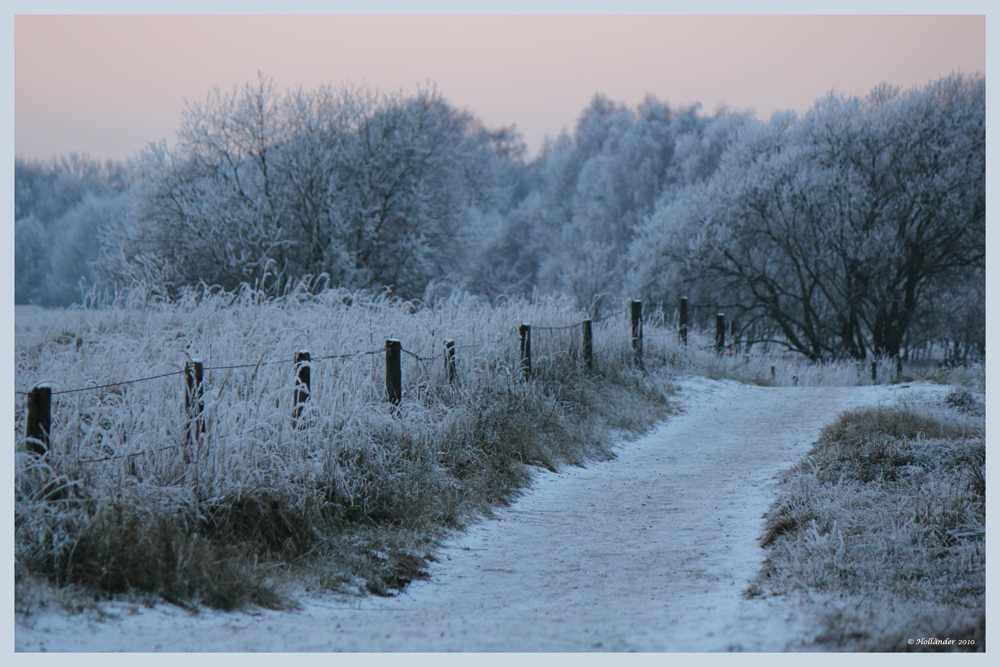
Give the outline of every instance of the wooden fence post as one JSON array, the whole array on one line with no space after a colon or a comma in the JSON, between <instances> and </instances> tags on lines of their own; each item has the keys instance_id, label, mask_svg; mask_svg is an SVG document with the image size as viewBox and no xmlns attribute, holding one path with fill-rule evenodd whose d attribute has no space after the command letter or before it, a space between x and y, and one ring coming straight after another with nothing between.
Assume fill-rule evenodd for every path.
<instances>
[{"instance_id":1,"label":"wooden fence post","mask_svg":"<svg viewBox=\"0 0 1000 667\"><path fill-rule=\"evenodd\" d=\"M397 407L401 401L401 344L399 340L389 338L386 342L386 388L388 401Z\"/></svg>"},{"instance_id":2,"label":"wooden fence post","mask_svg":"<svg viewBox=\"0 0 1000 667\"><path fill-rule=\"evenodd\" d=\"M643 336L642 325L642 317L643 303L640 301L632 300L630 309L631 331L631 339L633 351L633 358L634 364L641 369L643 365L643 358L642 340Z\"/></svg>"},{"instance_id":3,"label":"wooden fence post","mask_svg":"<svg viewBox=\"0 0 1000 667\"><path fill-rule=\"evenodd\" d=\"M681 343L686 346L687 344L688 322L688 297L681 297L679 307L679 335Z\"/></svg>"},{"instance_id":4,"label":"wooden fence post","mask_svg":"<svg viewBox=\"0 0 1000 667\"><path fill-rule=\"evenodd\" d=\"M725 317L724 313L718 313L716 320L716 350L719 355L723 354L725 346Z\"/></svg>"},{"instance_id":5,"label":"wooden fence post","mask_svg":"<svg viewBox=\"0 0 1000 667\"><path fill-rule=\"evenodd\" d=\"M520 365L523 372L526 376L530 376L531 372L531 328L530 324L522 323L519 328L520 344Z\"/></svg>"},{"instance_id":6,"label":"wooden fence post","mask_svg":"<svg viewBox=\"0 0 1000 667\"><path fill-rule=\"evenodd\" d=\"M311 356L309 351L301 350L296 353L295 362L295 371L296 377L294 393L294 400L293 417L296 423L300 418L304 409L306 401L310 398L311 390Z\"/></svg>"},{"instance_id":7,"label":"wooden fence post","mask_svg":"<svg viewBox=\"0 0 1000 667\"><path fill-rule=\"evenodd\" d=\"M203 363L199 360L185 362L185 374L186 380L185 403L187 418L187 438L189 442L194 442L199 435L205 432L205 426L203 416L204 409L203 390Z\"/></svg>"},{"instance_id":8,"label":"wooden fence post","mask_svg":"<svg viewBox=\"0 0 1000 667\"><path fill-rule=\"evenodd\" d=\"M444 349L445 347L444 360L445 368L447 379L449 383L454 383L456 376L455 349L455 343L453 339L444 340Z\"/></svg>"},{"instance_id":9,"label":"wooden fence post","mask_svg":"<svg viewBox=\"0 0 1000 667\"><path fill-rule=\"evenodd\" d=\"M878 361L871 361L871 376L873 384L877 384L877 373Z\"/></svg>"},{"instance_id":10,"label":"wooden fence post","mask_svg":"<svg viewBox=\"0 0 1000 667\"><path fill-rule=\"evenodd\" d=\"M593 371L592 337L592 319L585 319L582 323L582 338L583 356L585 368L589 371Z\"/></svg>"},{"instance_id":11,"label":"wooden fence post","mask_svg":"<svg viewBox=\"0 0 1000 667\"><path fill-rule=\"evenodd\" d=\"M31 389L27 396L26 447L29 452L39 456L44 456L48 449L50 442L49 438L51 426L51 386L40 384Z\"/></svg>"}]
</instances>

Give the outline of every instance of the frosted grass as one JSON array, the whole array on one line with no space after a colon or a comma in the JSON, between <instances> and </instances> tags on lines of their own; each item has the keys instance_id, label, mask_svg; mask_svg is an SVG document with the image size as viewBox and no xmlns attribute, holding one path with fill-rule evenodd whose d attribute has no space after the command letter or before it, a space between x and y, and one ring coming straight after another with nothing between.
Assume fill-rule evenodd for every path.
<instances>
[{"instance_id":1,"label":"frosted grass","mask_svg":"<svg viewBox=\"0 0 1000 667\"><path fill-rule=\"evenodd\" d=\"M250 549L256 555L291 563L323 549L343 552L342 536L361 526L390 526L407 545L419 540L405 534L458 525L508 497L529 480L526 466L554 467L609 455L610 428L633 433L649 426L665 407L671 375L693 373L775 385L859 384L871 381L855 364L810 364L764 353L716 355L709 337L692 330L687 347L679 344L676 331L651 316L643 325L643 372L635 367L627 306L592 323L595 374L583 371L581 321L589 315L560 298L513 299L495 304L461 293L426 303L400 300L388 294L329 289L312 294L304 285L275 300L253 289L187 291L174 301L161 298L155 290L139 285L104 302L63 311L18 308L15 323L15 387L20 393L43 381L54 389L50 452L42 460L24 451L24 394L15 396L16 559L55 578L70 577L84 537L137 517L139 526L160 519L191 535L232 533L229 539L267 545ZM185 415L183 367L194 359L204 363L204 434L191 442ZM398 408L385 400L385 340L401 340L403 396ZM311 392L300 416L294 418L295 356L302 349L311 352ZM532 371L527 379L521 371L518 327L531 323ZM445 340L455 340L457 380L449 384L443 354ZM369 553L365 540L384 546L385 535L353 539L351 550ZM372 573L341 552L342 565L369 579Z\"/></svg>"},{"instance_id":2,"label":"frosted grass","mask_svg":"<svg viewBox=\"0 0 1000 667\"><path fill-rule=\"evenodd\" d=\"M767 562L747 593L751 596L785 594L798 590L827 604L826 631L817 641L847 650L914 650L907 637L974 638L971 650L983 650L986 549L985 540L985 424L983 415L938 403L857 409L843 414L836 422L827 426L807 457L787 474L779 489L779 499L768 512L762 545L768 548Z\"/></svg>"},{"instance_id":3,"label":"frosted grass","mask_svg":"<svg viewBox=\"0 0 1000 667\"><path fill-rule=\"evenodd\" d=\"M168 301L140 285L108 302L65 311L18 310L15 326L16 535L16 559L56 579L71 577L84 537L122 528L137 514L139 525L160 518L191 534L233 529L235 538L268 542L268 557L301 558L324 545L337 552L337 538L355 526L392 526L405 531L457 525L515 492L527 480L524 466L579 462L607 447L607 434L598 427L609 390L594 387L635 375L627 355L613 353L625 324L606 322L595 325L595 348L602 357L600 379L579 374L579 311L561 299L514 300L494 306L462 293L430 304L403 301L384 293L296 290L276 300L247 287L233 293L205 290ZM24 451L25 391L44 381L54 389L50 451L43 460ZM188 438L183 368L192 359L204 363L204 434L192 441ZM397 409L385 400L385 342L392 337L402 342L403 399ZM311 352L311 391L300 417L294 418L295 354L302 349ZM533 364L530 379L521 373L517 329L523 321L539 326L532 337ZM613 420L616 428L642 428L656 418L646 409L629 411L626 405ZM448 383L443 353L448 338L456 342L457 382ZM255 520L276 535L244 535ZM597 417L578 401L590 401Z\"/></svg>"},{"instance_id":4,"label":"frosted grass","mask_svg":"<svg viewBox=\"0 0 1000 667\"><path fill-rule=\"evenodd\" d=\"M453 430L478 399L500 390L524 398L538 390L521 379L517 329L522 322L532 324L532 363L535 382L556 382L582 365L580 321L588 316L561 299L511 300L495 306L462 293L426 306L381 295L330 289L313 296L302 289L275 301L247 288L235 293L189 293L170 304L139 288L106 307L63 311L30 311L15 322L16 388L22 392L39 382L49 382L55 391L50 459L80 467L88 485L114 495L181 487L201 499L217 498L249 489L308 486L331 474L347 499L366 496L365 477L350 461L362 461L385 481L401 475L392 443L404 434L419 447L432 448L436 430ZM871 384L870 366L847 362L817 364L761 352L716 355L711 337L691 330L687 346L680 345L675 330L646 323L643 343L645 365L763 384L812 386ZM619 379L634 374L630 326L624 310L593 325L593 346L596 369ZM57 392L178 372L192 359L205 363L205 434L193 448L187 443L182 375L65 394ZM398 416L384 398L384 344L389 337L402 340L403 401ZM311 395L299 420L293 419L294 354L301 349L311 352ZM458 382L447 383L442 349L447 338L456 342ZM24 412L17 396L15 432L23 438ZM890 364L882 363L879 381L887 381ZM416 461L434 460L429 450Z\"/></svg>"}]
</instances>

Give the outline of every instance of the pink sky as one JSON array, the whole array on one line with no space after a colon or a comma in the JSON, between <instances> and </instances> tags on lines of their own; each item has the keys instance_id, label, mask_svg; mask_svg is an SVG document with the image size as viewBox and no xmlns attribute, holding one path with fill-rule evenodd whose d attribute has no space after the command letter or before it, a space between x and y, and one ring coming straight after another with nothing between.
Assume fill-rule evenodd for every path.
<instances>
[{"instance_id":1,"label":"pink sky","mask_svg":"<svg viewBox=\"0 0 1000 667\"><path fill-rule=\"evenodd\" d=\"M576 118L597 91L633 107L648 93L677 106L700 101L708 112L722 103L737 109L754 108L761 119L780 109L804 111L830 90L862 95L882 81L908 88L955 72L985 72L985 16L110 16L55 16L15 17L15 153L41 159L73 152L118 159L131 155L151 141L174 138L186 100L202 101L214 85L226 90L256 80L258 71L273 79L279 89L351 82L396 92L432 81L448 101L475 114L489 127L516 124L534 154L544 139L574 125Z\"/></svg>"}]
</instances>

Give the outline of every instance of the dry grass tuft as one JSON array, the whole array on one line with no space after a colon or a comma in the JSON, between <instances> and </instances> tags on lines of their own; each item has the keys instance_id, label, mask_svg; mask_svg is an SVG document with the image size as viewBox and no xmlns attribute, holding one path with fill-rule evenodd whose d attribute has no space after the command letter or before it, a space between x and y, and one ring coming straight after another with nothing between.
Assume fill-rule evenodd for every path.
<instances>
[{"instance_id":1,"label":"dry grass tuft","mask_svg":"<svg viewBox=\"0 0 1000 667\"><path fill-rule=\"evenodd\" d=\"M281 598L250 565L241 544L228 545L208 539L184 525L195 518L148 514L134 507L102 506L83 516L79 526L54 525L49 527L52 540L59 539L60 532L67 537L60 548L38 549L31 553L24 553L19 564L34 575L43 577L58 586L81 586L94 591L100 598L135 591L154 593L168 601L184 606L204 604L214 608L229 610L251 605L275 608L282 604Z\"/></svg>"}]
</instances>

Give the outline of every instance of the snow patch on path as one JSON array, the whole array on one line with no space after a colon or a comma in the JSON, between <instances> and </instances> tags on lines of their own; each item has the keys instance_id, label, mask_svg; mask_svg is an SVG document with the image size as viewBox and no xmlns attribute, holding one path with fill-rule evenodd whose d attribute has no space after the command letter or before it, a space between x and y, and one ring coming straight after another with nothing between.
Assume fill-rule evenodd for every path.
<instances>
[{"instance_id":1,"label":"snow patch on path","mask_svg":"<svg viewBox=\"0 0 1000 667\"><path fill-rule=\"evenodd\" d=\"M743 600L742 594L764 560L757 542L763 527L762 516L774 498L775 475L801 459L823 427L844 410L856 406L940 398L949 388L923 385L770 388L696 378L681 380L681 412L641 439L619 445L613 460L536 476L531 489L511 507L478 524L443 547L427 581L414 582L397 598L340 599L332 596L305 598L299 611L238 613L204 611L196 616L169 605L135 611L112 603L105 607L118 618L103 621L48 610L15 623L16 651L349 651L353 652L508 651L777 651L802 649L818 631L817 609L788 599Z\"/></svg>"}]
</instances>

